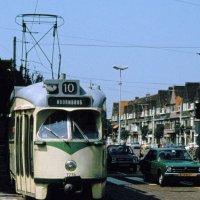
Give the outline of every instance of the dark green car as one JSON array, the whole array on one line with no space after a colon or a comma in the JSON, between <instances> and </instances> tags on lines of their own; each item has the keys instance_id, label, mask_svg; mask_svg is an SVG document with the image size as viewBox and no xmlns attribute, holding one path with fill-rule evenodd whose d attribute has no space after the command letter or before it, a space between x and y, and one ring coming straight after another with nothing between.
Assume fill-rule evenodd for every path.
<instances>
[{"instance_id":1,"label":"dark green car","mask_svg":"<svg viewBox=\"0 0 200 200\"><path fill-rule=\"evenodd\" d=\"M195 162L187 151L186 149L178 148L156 148L154 149L150 149L149 151L144 158L140 161L139 166L140 164L140 169L143 175L145 180L153 179L157 181L162 186L169 182L177 183L178 182L184 180L184 181L189 180L193 181L197 184L199 184L200 182L200 163Z\"/></svg>"}]
</instances>

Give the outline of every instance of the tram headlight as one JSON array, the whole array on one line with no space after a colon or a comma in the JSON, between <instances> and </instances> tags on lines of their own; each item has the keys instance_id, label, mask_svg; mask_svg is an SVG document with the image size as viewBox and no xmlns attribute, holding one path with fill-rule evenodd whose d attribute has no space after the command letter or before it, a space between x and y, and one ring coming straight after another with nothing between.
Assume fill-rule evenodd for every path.
<instances>
[{"instance_id":1,"label":"tram headlight","mask_svg":"<svg viewBox=\"0 0 200 200\"><path fill-rule=\"evenodd\" d=\"M77 167L77 165L75 161L74 160L70 160L65 163L65 168L70 171L74 171Z\"/></svg>"}]
</instances>

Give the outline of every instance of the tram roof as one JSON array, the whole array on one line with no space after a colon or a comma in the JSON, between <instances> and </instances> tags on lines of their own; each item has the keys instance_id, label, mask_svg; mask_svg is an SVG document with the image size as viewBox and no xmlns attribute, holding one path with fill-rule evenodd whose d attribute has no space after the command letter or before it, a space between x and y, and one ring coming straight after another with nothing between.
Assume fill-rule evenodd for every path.
<instances>
[{"instance_id":1,"label":"tram roof","mask_svg":"<svg viewBox=\"0 0 200 200\"><path fill-rule=\"evenodd\" d=\"M13 91L11 95L11 100L14 98L20 98L24 99L28 101L34 105L40 107L48 107L47 101L47 97L48 93L44 85L44 82L40 82L28 86L22 87L16 86ZM103 104L106 98L106 97L102 90L98 87L84 87L80 86L80 94L79 96L92 98L92 102L91 107L101 107ZM63 96L65 95L60 95Z\"/></svg>"}]
</instances>

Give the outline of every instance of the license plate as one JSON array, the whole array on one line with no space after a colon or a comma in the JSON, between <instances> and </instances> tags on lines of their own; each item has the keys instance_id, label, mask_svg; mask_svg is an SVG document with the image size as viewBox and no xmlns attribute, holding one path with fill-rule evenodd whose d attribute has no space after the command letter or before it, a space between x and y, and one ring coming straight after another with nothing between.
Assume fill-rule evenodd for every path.
<instances>
[{"instance_id":1,"label":"license plate","mask_svg":"<svg viewBox=\"0 0 200 200\"><path fill-rule=\"evenodd\" d=\"M180 173L179 176L188 177L188 176L193 177L198 175L194 173Z\"/></svg>"}]
</instances>

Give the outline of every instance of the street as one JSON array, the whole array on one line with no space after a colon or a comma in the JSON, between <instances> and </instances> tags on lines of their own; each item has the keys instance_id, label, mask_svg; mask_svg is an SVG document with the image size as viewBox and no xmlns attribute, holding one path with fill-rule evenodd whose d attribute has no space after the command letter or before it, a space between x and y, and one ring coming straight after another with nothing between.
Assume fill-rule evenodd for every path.
<instances>
[{"instance_id":1,"label":"street","mask_svg":"<svg viewBox=\"0 0 200 200\"><path fill-rule=\"evenodd\" d=\"M108 177L106 192L106 200L121 200L119 199L128 200L133 200L135 199L140 200L140 199L144 200L148 199L149 200L154 200L158 199L163 200L169 200L182 199L180 200L192 199L196 200L199 199L200 191L200 187L196 187L192 182L181 182L180 184L165 186L166 187L161 187L157 184L152 182L144 182L143 178L141 176L126 174L111 174L113 175L109 176Z\"/></svg>"},{"instance_id":2,"label":"street","mask_svg":"<svg viewBox=\"0 0 200 200\"><path fill-rule=\"evenodd\" d=\"M162 187L154 182L145 182L142 175L139 170L135 173L118 171L108 173L107 180L106 191L105 196L103 200L135 200L133 199L140 200L179 200L179 199L184 200L192 199L195 200L199 200L200 192L200 187L193 184L193 182L180 182L179 184L169 185ZM0 187L0 200L25 200L22 197L12 193L10 189L5 187L5 188ZM75 200L89 200L87 193L81 195L72 196L68 199ZM67 198L63 198L56 196L51 198L52 200L63 199ZM139 149L134 149L135 154L139 156ZM141 153L146 154L148 150Z\"/></svg>"},{"instance_id":3,"label":"street","mask_svg":"<svg viewBox=\"0 0 200 200\"><path fill-rule=\"evenodd\" d=\"M142 200L173 200L177 199L186 200L191 199L195 200L199 200L200 192L200 187L195 186L192 182L181 182L180 184L172 185L161 187L157 184L153 182L144 182L143 178L140 173L132 174L128 173L114 172L116 173L108 174L106 192L104 200L135 200L133 199ZM23 198L14 194L0 192L0 200L23 200ZM88 198L83 195L73 196L69 198L72 200L84 200L82 199L88 200ZM52 199L58 199L58 195ZM61 199L59 196L59 200Z\"/></svg>"}]
</instances>

